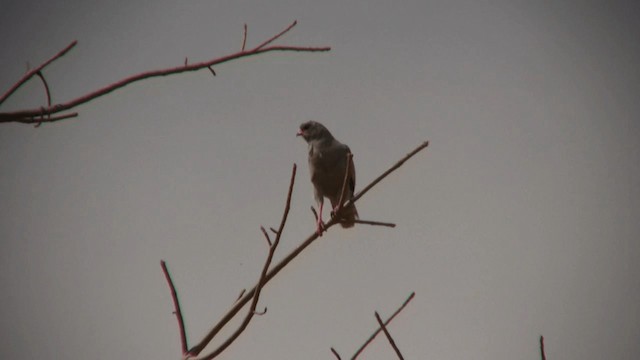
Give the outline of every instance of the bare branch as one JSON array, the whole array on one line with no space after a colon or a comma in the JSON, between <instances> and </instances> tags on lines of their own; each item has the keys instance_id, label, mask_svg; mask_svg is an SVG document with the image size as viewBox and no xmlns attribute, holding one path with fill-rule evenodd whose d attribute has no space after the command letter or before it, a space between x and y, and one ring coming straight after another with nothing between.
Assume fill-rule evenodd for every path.
<instances>
[{"instance_id":1,"label":"bare branch","mask_svg":"<svg viewBox=\"0 0 640 360\"><path fill-rule=\"evenodd\" d=\"M188 347L185 330L184 323L181 311L177 293L164 260L161 260L161 266L166 279L170 289L174 305L174 312L177 318L180 335L181 349L183 356L187 355Z\"/></svg>"},{"instance_id":2,"label":"bare branch","mask_svg":"<svg viewBox=\"0 0 640 360\"><path fill-rule=\"evenodd\" d=\"M546 360L546 356L544 348L544 337L541 335L539 340L540 344L541 359L544 360Z\"/></svg>"},{"instance_id":3,"label":"bare branch","mask_svg":"<svg viewBox=\"0 0 640 360\"><path fill-rule=\"evenodd\" d=\"M184 65L171 68L149 71L133 75L67 102L48 106L42 110L36 109L22 110L11 112L0 113L0 123L15 122L28 124L42 122L49 122L49 119L43 119L44 115L51 115L71 109L130 84L145 79L201 70L207 68L216 76L213 66L219 64L238 59L270 52L325 52L330 50L330 47L271 46L264 47L281 36L295 26L296 22L289 26L289 27L252 50L248 51L242 51L221 57L202 62ZM77 43L73 43L51 59L39 67L29 72L2 97L0 103L15 91L22 84L50 62L61 56ZM35 120L39 116L42 118Z\"/></svg>"},{"instance_id":4,"label":"bare branch","mask_svg":"<svg viewBox=\"0 0 640 360\"><path fill-rule=\"evenodd\" d=\"M247 33L248 27L247 29L247 25L245 22L244 27L243 37L241 51L245 51L246 42L247 38Z\"/></svg>"},{"instance_id":5,"label":"bare branch","mask_svg":"<svg viewBox=\"0 0 640 360\"><path fill-rule=\"evenodd\" d=\"M278 232L273 242L270 246L268 255L264 265L259 279L253 291L254 294L250 309L238 329L215 350L201 359L205 360L209 360L214 358L223 352L227 347L233 343L246 328L254 315L258 314L256 310L261 291L266 282L268 270L274 255L275 251L279 244L282 233L288 216L297 167L294 163L285 206ZM213 337L211 337L207 342L198 344L198 352L190 351L190 353L198 355L201 350L208 344ZM268 233L262 228L265 237ZM265 307L264 314L267 311Z\"/></svg>"},{"instance_id":6,"label":"bare branch","mask_svg":"<svg viewBox=\"0 0 640 360\"><path fill-rule=\"evenodd\" d=\"M380 327L385 334L389 342L395 351L397 355L400 360L404 360L404 359L397 346L394 340L388 331L384 323L380 317L377 311L375 313L376 320L377 320L380 326Z\"/></svg>"},{"instance_id":7,"label":"bare branch","mask_svg":"<svg viewBox=\"0 0 640 360\"><path fill-rule=\"evenodd\" d=\"M48 60L33 70L29 71L8 90L0 98L0 105L20 87L35 75L37 75L43 69L54 61L63 56L77 44L76 39Z\"/></svg>"},{"instance_id":8,"label":"bare branch","mask_svg":"<svg viewBox=\"0 0 640 360\"><path fill-rule=\"evenodd\" d=\"M45 89L47 100L47 106L51 107L51 96L48 84L41 71L38 71L36 74L41 80Z\"/></svg>"},{"instance_id":9,"label":"bare branch","mask_svg":"<svg viewBox=\"0 0 640 360\"><path fill-rule=\"evenodd\" d=\"M256 51L262 48L276 40L282 36L290 30L295 26L297 25L297 21L295 21L282 31L271 38L265 41L252 50L252 51Z\"/></svg>"},{"instance_id":10,"label":"bare branch","mask_svg":"<svg viewBox=\"0 0 640 360\"><path fill-rule=\"evenodd\" d=\"M267 242L270 247L272 246L272 243L268 233L266 231L264 227L262 225L260 228L265 237Z\"/></svg>"},{"instance_id":11,"label":"bare branch","mask_svg":"<svg viewBox=\"0 0 640 360\"><path fill-rule=\"evenodd\" d=\"M259 312L260 311L254 311L254 315L262 316L263 315L267 313L267 307L265 307L263 311Z\"/></svg>"},{"instance_id":12,"label":"bare branch","mask_svg":"<svg viewBox=\"0 0 640 360\"><path fill-rule=\"evenodd\" d=\"M396 224L392 223L382 222L366 220L355 219L354 223L363 224L375 226L382 226L394 228L396 227Z\"/></svg>"},{"instance_id":13,"label":"bare branch","mask_svg":"<svg viewBox=\"0 0 640 360\"><path fill-rule=\"evenodd\" d=\"M231 309L227 311L219 321L201 341L190 349L190 353L199 354L204 348L222 329L253 297L256 292L257 287L255 286L246 292L243 297L238 300ZM266 275L263 287L272 279L286 266L319 237L317 232L313 231L311 235L270 269ZM399 167L410 158L426 147L429 142L425 142L411 152L379 177L371 184L364 189L368 190ZM394 318L397 314L415 294L412 294L398 311L387 320L386 324ZM338 223L333 219L326 223L326 229ZM358 198L364 195L367 191L364 191L359 194ZM363 350L361 348L356 355ZM315 211L312 206L312 211ZM369 343L371 339L365 345Z\"/></svg>"},{"instance_id":14,"label":"bare branch","mask_svg":"<svg viewBox=\"0 0 640 360\"><path fill-rule=\"evenodd\" d=\"M236 302L245 294L246 290L247 289L242 289L238 296L236 300Z\"/></svg>"},{"instance_id":15,"label":"bare branch","mask_svg":"<svg viewBox=\"0 0 640 360\"><path fill-rule=\"evenodd\" d=\"M401 166L409 159L417 153L428 146L430 142L426 141L409 153L381 175L373 181L362 190L353 197L350 201L354 203L374 186L383 179L391 173Z\"/></svg>"},{"instance_id":16,"label":"bare branch","mask_svg":"<svg viewBox=\"0 0 640 360\"><path fill-rule=\"evenodd\" d=\"M410 295L403 303L384 323L385 326L389 324L406 306L415 296L415 292L412 292ZM360 348L356 352L352 357L351 360L355 360L362 352L375 338L382 330L382 328L378 328Z\"/></svg>"},{"instance_id":17,"label":"bare branch","mask_svg":"<svg viewBox=\"0 0 640 360\"><path fill-rule=\"evenodd\" d=\"M339 354L337 352L333 347L331 347L331 351L335 356L338 360L341 360L341 358Z\"/></svg>"}]
</instances>

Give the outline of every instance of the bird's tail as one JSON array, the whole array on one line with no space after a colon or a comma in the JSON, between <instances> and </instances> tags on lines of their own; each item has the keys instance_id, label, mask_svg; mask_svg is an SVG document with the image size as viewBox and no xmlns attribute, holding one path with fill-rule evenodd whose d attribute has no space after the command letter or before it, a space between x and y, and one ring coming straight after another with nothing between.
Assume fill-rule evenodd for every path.
<instances>
[{"instance_id":1,"label":"bird's tail","mask_svg":"<svg viewBox=\"0 0 640 360\"><path fill-rule=\"evenodd\" d=\"M344 228L350 228L354 226L355 222L355 220L359 218L359 216L356 208L354 204L350 204L344 208L341 212L341 214L340 225Z\"/></svg>"}]
</instances>

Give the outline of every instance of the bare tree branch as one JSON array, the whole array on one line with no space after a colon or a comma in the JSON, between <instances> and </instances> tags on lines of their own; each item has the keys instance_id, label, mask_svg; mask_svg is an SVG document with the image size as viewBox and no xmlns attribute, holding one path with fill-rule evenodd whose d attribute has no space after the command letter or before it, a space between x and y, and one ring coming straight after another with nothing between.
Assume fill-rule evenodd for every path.
<instances>
[{"instance_id":1,"label":"bare tree branch","mask_svg":"<svg viewBox=\"0 0 640 360\"><path fill-rule=\"evenodd\" d=\"M247 319L255 313L255 308L261 289L306 248L318 238L319 234L315 231L305 240L273 267L268 269L273 253L274 248L280 240L284 227L289 209L293 189L293 185L295 173L295 164L294 168L284 213L280 224L280 228L276 231L276 238L271 246L268 258L258 282L253 288L248 291L241 293L239 297L233 305L231 309L226 312L218 322L200 342L187 351L187 356L190 358L198 356L202 351L229 321L234 318L239 311L252 299L254 299L250 310L244 321L248 323ZM409 159L427 146L429 142L425 142L419 146L408 154L377 178L362 191L360 193L358 197L350 201L354 202L364 195L366 191L382 180L392 172L397 169ZM221 353L242 331L246 324L239 329L217 349L202 359L210 359ZM402 306L385 323L389 323L406 305L413 297L416 293L412 293ZM334 217L325 224L325 231L340 222ZM355 358L380 330L378 330L353 357ZM312 206L311 210L315 212Z\"/></svg>"},{"instance_id":2,"label":"bare tree branch","mask_svg":"<svg viewBox=\"0 0 640 360\"><path fill-rule=\"evenodd\" d=\"M268 234L263 226L260 227L260 228L265 237L267 242L270 248L272 246L272 242Z\"/></svg>"},{"instance_id":3,"label":"bare tree branch","mask_svg":"<svg viewBox=\"0 0 640 360\"><path fill-rule=\"evenodd\" d=\"M329 51L330 47L271 46L265 47L294 27L298 23L295 21L287 28L251 50L245 50L221 57L202 62L191 64L186 64L176 67L145 72L136 74L64 103L54 104L43 108L31 109L0 113L0 123L15 122L29 124L53 121L46 116L49 116L71 109L130 84L139 81L150 78L201 70L207 67L215 75L213 66L234 60L269 52L324 52ZM37 68L29 72L6 92L0 100L0 104L25 82L54 60L60 57L70 50L77 43L74 42Z\"/></svg>"},{"instance_id":4,"label":"bare tree branch","mask_svg":"<svg viewBox=\"0 0 640 360\"><path fill-rule=\"evenodd\" d=\"M237 297L235 301L237 302L245 293L246 291L246 289L242 289L238 296Z\"/></svg>"},{"instance_id":5,"label":"bare tree branch","mask_svg":"<svg viewBox=\"0 0 640 360\"><path fill-rule=\"evenodd\" d=\"M285 207L277 234L272 244L270 240L269 252L261 273L259 280L253 290L254 294L250 309L247 313L243 321L236 331L228 338L215 350L201 359L205 360L209 360L214 358L220 354L233 343L246 328L254 315L261 314L256 312L257 305L262 289L266 282L267 272L273 258L275 251L279 244L282 232L285 226L289 211L297 167L294 163L293 167ZM268 235L263 226L261 228L264 234L268 239ZM199 355L191 350L189 353L193 355ZM267 311L265 307L263 314Z\"/></svg>"},{"instance_id":6,"label":"bare tree branch","mask_svg":"<svg viewBox=\"0 0 640 360\"><path fill-rule=\"evenodd\" d=\"M189 353L198 355L206 346L222 329L253 297L257 290L257 285L245 293L233 306L230 310L227 311L218 322L201 341L190 349ZM263 287L305 249L315 241L319 236L316 230L311 235L269 270L266 275L264 280ZM427 146L429 142L424 142L377 178L364 189L367 190L379 182L385 177L398 168L405 162ZM325 230L338 223L337 219L333 218L325 224ZM351 200L353 203L367 192L363 190L360 192L358 197ZM401 309L399 309L387 322L394 318ZM402 307L415 295L413 293ZM361 349L357 354L363 350Z\"/></svg>"},{"instance_id":7,"label":"bare tree branch","mask_svg":"<svg viewBox=\"0 0 640 360\"><path fill-rule=\"evenodd\" d=\"M257 51L263 48L267 45L271 43L279 38L292 29L293 27L297 25L297 21L295 21L279 33L267 40L262 43L253 49L252 51Z\"/></svg>"},{"instance_id":8,"label":"bare tree branch","mask_svg":"<svg viewBox=\"0 0 640 360\"><path fill-rule=\"evenodd\" d=\"M48 60L36 68L28 72L9 89L0 98L0 105L16 91L20 87L30 79L34 76L41 72L42 68L43 69L54 61L63 56L77 44L77 40L75 40Z\"/></svg>"},{"instance_id":9,"label":"bare tree branch","mask_svg":"<svg viewBox=\"0 0 640 360\"><path fill-rule=\"evenodd\" d=\"M377 221L365 220L356 219L354 222L358 224L363 224L375 226L382 226L394 228L396 227L396 224L392 223L382 222Z\"/></svg>"},{"instance_id":10,"label":"bare tree branch","mask_svg":"<svg viewBox=\"0 0 640 360\"><path fill-rule=\"evenodd\" d=\"M376 310L375 315L376 319L378 322L381 328L388 340L391 345L395 351L397 355L400 360L404 360L404 359L396 344L394 340L388 331L385 325L377 311Z\"/></svg>"},{"instance_id":11,"label":"bare tree branch","mask_svg":"<svg viewBox=\"0 0 640 360\"><path fill-rule=\"evenodd\" d=\"M186 333L177 293L170 275L164 260L161 260L161 266L167 282L170 288L171 294L173 300L174 306L174 312L177 318L180 336L181 347L181 351L183 356L187 355L188 346L186 337Z\"/></svg>"},{"instance_id":12,"label":"bare tree branch","mask_svg":"<svg viewBox=\"0 0 640 360\"><path fill-rule=\"evenodd\" d=\"M369 184L362 190L353 197L350 201L354 203L361 197L365 194L373 187L379 182L391 173L401 166L409 159L417 153L428 146L430 142L426 141L409 153L381 175Z\"/></svg>"},{"instance_id":13,"label":"bare tree branch","mask_svg":"<svg viewBox=\"0 0 640 360\"><path fill-rule=\"evenodd\" d=\"M244 25L243 37L241 51L245 51L246 42L247 38L247 34L248 28L246 22Z\"/></svg>"},{"instance_id":14,"label":"bare tree branch","mask_svg":"<svg viewBox=\"0 0 640 360\"><path fill-rule=\"evenodd\" d=\"M364 350L375 338L383 330L382 328L378 328L360 348L356 352L351 358L351 360L355 360ZM412 292L410 295L403 303L384 323L385 326L389 324L406 306L415 296L415 292Z\"/></svg>"},{"instance_id":15,"label":"bare tree branch","mask_svg":"<svg viewBox=\"0 0 640 360\"><path fill-rule=\"evenodd\" d=\"M331 351L335 356L338 360L341 360L341 358L339 354L337 352L333 347L331 347Z\"/></svg>"},{"instance_id":16,"label":"bare tree branch","mask_svg":"<svg viewBox=\"0 0 640 360\"><path fill-rule=\"evenodd\" d=\"M546 360L546 356L544 348L544 338L541 334L539 341L540 345L541 358L542 360Z\"/></svg>"}]
</instances>

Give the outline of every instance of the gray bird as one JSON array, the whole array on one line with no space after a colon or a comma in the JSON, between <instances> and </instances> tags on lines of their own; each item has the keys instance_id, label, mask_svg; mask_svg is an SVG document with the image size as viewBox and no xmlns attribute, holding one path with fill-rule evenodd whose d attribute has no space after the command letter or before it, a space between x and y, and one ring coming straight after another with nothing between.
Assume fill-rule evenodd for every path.
<instances>
[{"instance_id":1,"label":"gray bird","mask_svg":"<svg viewBox=\"0 0 640 360\"><path fill-rule=\"evenodd\" d=\"M323 230L322 211L325 196L330 200L334 214L338 207L345 175L345 171L349 170L343 203L352 198L355 187L355 171L352 160L349 167L347 154L351 153L349 147L335 139L326 127L316 121L309 121L300 125L297 136L302 136L308 144L308 160L311 178L314 189L314 195L319 207L319 212L317 222L317 230L320 235ZM347 228L353 227L358 215L355 205L351 204L341 211L340 223L342 227Z\"/></svg>"}]
</instances>

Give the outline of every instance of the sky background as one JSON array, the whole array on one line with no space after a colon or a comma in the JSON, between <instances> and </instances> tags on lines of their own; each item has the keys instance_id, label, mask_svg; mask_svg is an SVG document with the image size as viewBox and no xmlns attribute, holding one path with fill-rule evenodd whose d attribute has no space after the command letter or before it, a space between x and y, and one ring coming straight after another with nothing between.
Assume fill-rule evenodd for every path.
<instances>
[{"instance_id":1,"label":"sky background","mask_svg":"<svg viewBox=\"0 0 640 360\"><path fill-rule=\"evenodd\" d=\"M170 295L158 261L167 260L179 293L190 343L198 342L244 289L255 284L268 249L258 226L278 226L293 162L299 167L289 220L275 259L283 257L314 230L312 190L306 165L307 145L294 135L301 121L319 120L353 150L359 190L425 139L432 144L356 203L363 219L396 222L397 229L363 226L348 230L336 227L310 246L264 289L259 307L268 306L268 314L256 318L220 359L332 359L331 345L348 358L377 327L374 310L387 318L413 290L417 296L389 328L406 359L539 359L538 336L545 335L547 359L640 359L640 31L640 3L633 1L417 1L413 2L369 1L7 1L0 3L0 85L2 93L21 77L28 63L35 67L77 38L79 45L44 71L55 102L66 101L135 73L220 57L240 50L243 24L248 23L248 47L254 46L298 19L299 24L278 44L333 47L330 53L270 53L217 66L215 78L206 70L136 83L77 108L81 117L35 128L19 124L0 125L0 359L179 359L179 338ZM42 85L35 79L19 90L0 111L37 107L45 103ZM362 359L391 359L396 355L381 336L363 353Z\"/></svg>"}]
</instances>

